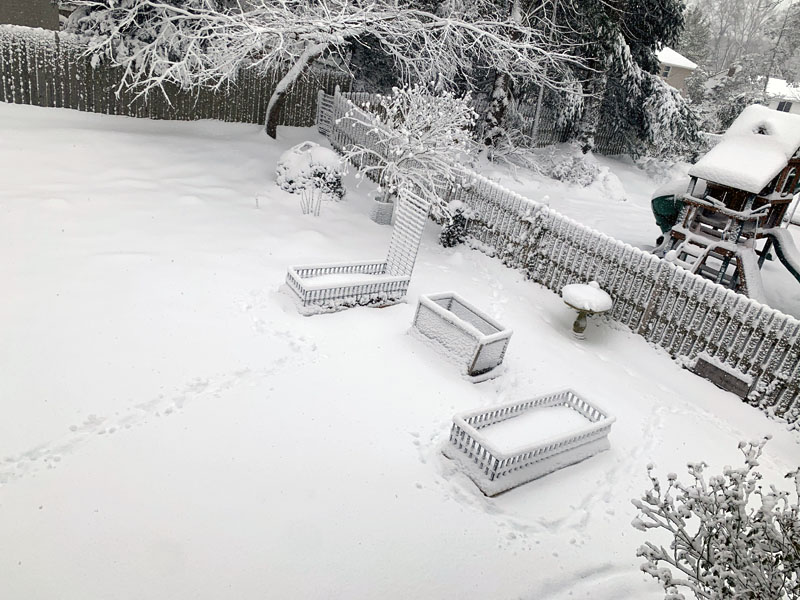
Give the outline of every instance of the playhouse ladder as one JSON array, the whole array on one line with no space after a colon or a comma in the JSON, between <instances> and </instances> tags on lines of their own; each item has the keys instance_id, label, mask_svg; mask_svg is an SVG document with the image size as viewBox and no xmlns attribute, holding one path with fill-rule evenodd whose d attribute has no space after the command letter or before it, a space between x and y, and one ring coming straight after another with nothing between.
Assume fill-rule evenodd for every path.
<instances>
[{"instance_id":1,"label":"playhouse ladder","mask_svg":"<svg viewBox=\"0 0 800 600\"><path fill-rule=\"evenodd\" d=\"M738 245L735 250L724 247L720 240L693 235L680 243L675 249L677 253L675 263L707 279L743 294L750 296L756 295L756 299L761 300L760 296L761 284L756 255L752 248Z\"/></svg>"}]
</instances>

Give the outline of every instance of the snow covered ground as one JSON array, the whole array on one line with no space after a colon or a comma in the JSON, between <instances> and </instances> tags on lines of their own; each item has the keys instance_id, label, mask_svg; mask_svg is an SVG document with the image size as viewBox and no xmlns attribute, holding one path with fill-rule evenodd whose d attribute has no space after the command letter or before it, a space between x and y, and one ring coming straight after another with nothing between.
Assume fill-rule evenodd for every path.
<instances>
[{"instance_id":1,"label":"snow covered ground","mask_svg":"<svg viewBox=\"0 0 800 600\"><path fill-rule=\"evenodd\" d=\"M629 501L647 487L645 464L655 462L660 473L683 472L686 461L704 459L713 473L739 461L737 441L773 434L761 467L767 481L780 484L799 456L798 435L676 365L639 337L600 320L590 321L585 342L572 339L573 312L558 297L476 251L438 247L436 226L427 228L407 303L383 309L360 308L329 315L301 318L289 297L278 291L289 265L329 260L368 259L384 256L390 230L367 220L370 186L348 177L346 201L324 204L320 218L300 214L299 198L276 188L273 165L282 151L306 138L325 143L315 131L282 129L277 144L253 126L209 122L169 123L0 104L0 408L0 598L50 599L441 598L645 600L661 598L658 586L639 571L635 550L645 537L629 525L635 513ZM569 386L616 416L610 451L489 500L440 453L453 413L555 391ZM408 334L418 294L454 290L514 331L501 377L475 386L460 378L455 367ZM517 187L532 196L548 193L554 207L640 246L658 235L642 197L653 179L632 165L601 158L625 186L627 202L527 176Z\"/></svg>"}]
</instances>

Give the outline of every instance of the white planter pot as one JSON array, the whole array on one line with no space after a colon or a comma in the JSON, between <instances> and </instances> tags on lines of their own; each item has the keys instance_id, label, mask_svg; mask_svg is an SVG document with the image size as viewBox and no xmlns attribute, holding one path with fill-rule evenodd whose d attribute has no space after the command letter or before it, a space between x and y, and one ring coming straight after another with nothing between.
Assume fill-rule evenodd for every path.
<instances>
[{"instance_id":1,"label":"white planter pot","mask_svg":"<svg viewBox=\"0 0 800 600\"><path fill-rule=\"evenodd\" d=\"M370 211L370 219L379 224L384 225L391 225L392 222L395 204L394 202L385 202L376 200L374 201Z\"/></svg>"},{"instance_id":2,"label":"white planter pot","mask_svg":"<svg viewBox=\"0 0 800 600\"><path fill-rule=\"evenodd\" d=\"M412 326L414 330L423 336L442 352L458 364L464 374L470 377L486 376L502 363L512 332L453 292L442 293L420 296L419 302Z\"/></svg>"}]
</instances>

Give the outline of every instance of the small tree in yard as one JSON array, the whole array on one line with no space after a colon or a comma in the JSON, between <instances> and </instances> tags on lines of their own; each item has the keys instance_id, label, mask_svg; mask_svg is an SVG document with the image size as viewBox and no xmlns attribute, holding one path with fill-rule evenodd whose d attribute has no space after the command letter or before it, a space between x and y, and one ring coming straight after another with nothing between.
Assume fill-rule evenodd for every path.
<instances>
[{"instance_id":1,"label":"small tree in yard","mask_svg":"<svg viewBox=\"0 0 800 600\"><path fill-rule=\"evenodd\" d=\"M760 474L755 470L767 439L757 442L739 443L746 466L737 469L725 467L722 475L706 477L704 463L688 464L688 470L693 480L690 484L680 483L674 473L668 475L666 484L662 484L652 473L652 465L647 467L652 486L641 498L632 501L641 512L631 525L642 531L658 530L672 538L668 548L647 541L636 554L645 558L642 570L660 581L666 591L665 600L684 600L680 589L690 590L697 599L797 600L800 596L800 469L785 476L794 480L795 488L793 494L762 483Z\"/></svg>"},{"instance_id":2,"label":"small tree in yard","mask_svg":"<svg viewBox=\"0 0 800 600\"><path fill-rule=\"evenodd\" d=\"M435 219L449 220L450 212L442 196L448 185L458 185L462 176L459 160L470 154L474 147L471 131L477 115L470 105L468 96L459 97L448 92L432 96L423 85L407 88L395 88L391 95L380 96L378 105L351 110L341 121L344 126L365 129L367 139L363 145L355 145L345 149L344 160L360 165L361 172L373 175L381 187L384 201L392 201L401 188L412 190L431 203L431 211Z\"/></svg>"}]
</instances>

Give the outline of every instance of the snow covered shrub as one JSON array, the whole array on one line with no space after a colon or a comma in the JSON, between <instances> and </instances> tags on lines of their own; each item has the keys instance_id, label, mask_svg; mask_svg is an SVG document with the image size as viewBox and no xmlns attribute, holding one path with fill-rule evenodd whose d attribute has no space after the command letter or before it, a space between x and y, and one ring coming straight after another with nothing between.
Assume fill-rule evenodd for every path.
<instances>
[{"instance_id":1,"label":"snow covered shrub","mask_svg":"<svg viewBox=\"0 0 800 600\"><path fill-rule=\"evenodd\" d=\"M295 193L309 187L313 187L321 190L323 199L334 200L340 200L346 194L342 182L343 169L340 159L336 153L313 142L307 141L293 147L282 154L278 162L276 172L276 182L280 188L291 193Z\"/></svg>"},{"instance_id":2,"label":"snow covered shrub","mask_svg":"<svg viewBox=\"0 0 800 600\"><path fill-rule=\"evenodd\" d=\"M460 201L452 201L448 204L447 211L449 216L443 226L439 240L440 244L444 247L453 247L464 242L467 234L467 226L470 215L470 209Z\"/></svg>"},{"instance_id":3,"label":"snow covered shrub","mask_svg":"<svg viewBox=\"0 0 800 600\"><path fill-rule=\"evenodd\" d=\"M394 88L391 95L381 96L377 107L366 106L367 112L358 109L350 111L342 120L367 130L366 141L345 150L344 156L347 162L363 165L361 171L376 174L386 202L391 200L401 187L412 190L430 202L432 217L445 221L449 216L447 206L441 196L442 186L459 184L462 172L459 161L472 152L475 146L470 133L477 116L470 104L469 96L459 97L447 91L436 95L429 93L423 85L408 88Z\"/></svg>"},{"instance_id":4,"label":"snow covered shrub","mask_svg":"<svg viewBox=\"0 0 800 600\"><path fill-rule=\"evenodd\" d=\"M641 531L659 530L672 539L668 549L647 541L636 553L647 561L640 568L659 581L664 588L666 600L685 600L679 589L690 590L697 599L797 600L800 596L800 469L786 475L793 480L795 489L793 494L761 483L761 475L755 470L767 439L739 445L746 466L740 468L724 467L722 475L706 477L704 463L688 464L688 470L693 482L682 484L674 473L670 473L664 485L652 473L652 464L647 467L652 486L640 499L634 499L633 504L641 511L631 524Z\"/></svg>"},{"instance_id":5,"label":"snow covered shrub","mask_svg":"<svg viewBox=\"0 0 800 600\"><path fill-rule=\"evenodd\" d=\"M600 173L600 169L593 159L581 154L582 155L569 156L562 160L555 162L549 170L548 175L554 179L584 187L591 185L597 178Z\"/></svg>"}]
</instances>

